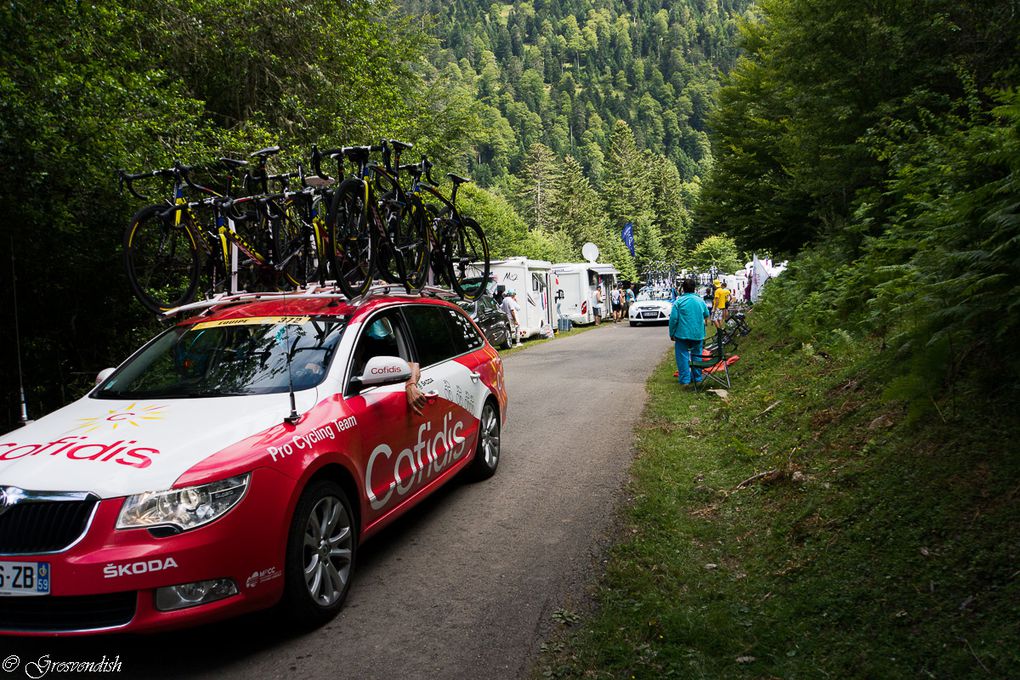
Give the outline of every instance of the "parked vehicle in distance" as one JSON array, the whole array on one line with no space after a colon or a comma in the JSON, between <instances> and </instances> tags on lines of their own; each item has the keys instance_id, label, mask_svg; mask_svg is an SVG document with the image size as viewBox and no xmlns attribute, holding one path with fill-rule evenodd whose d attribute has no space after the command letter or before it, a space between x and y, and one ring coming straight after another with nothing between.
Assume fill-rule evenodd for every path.
<instances>
[{"instance_id":1,"label":"parked vehicle in distance","mask_svg":"<svg viewBox=\"0 0 1020 680\"><path fill-rule=\"evenodd\" d=\"M554 303L550 294L551 264L546 261L529 259L524 257L513 257L503 260L492 260L491 265L490 281L497 286L502 285L507 290L514 290L519 294L517 299L521 308L519 321L521 325L520 331L522 339L551 333L556 320L553 307ZM477 271L481 272L481 263L473 263Z\"/></svg>"},{"instance_id":2,"label":"parked vehicle in distance","mask_svg":"<svg viewBox=\"0 0 1020 680\"><path fill-rule=\"evenodd\" d=\"M572 324L579 325L594 323L595 319L592 307L596 288L601 288L604 300L610 300L610 292L617 284L618 271L613 265L590 263L559 263L552 266L554 296L554 309L558 310L559 316L569 319ZM605 302L603 310L603 317L611 316L611 306Z\"/></svg>"},{"instance_id":3,"label":"parked vehicle in distance","mask_svg":"<svg viewBox=\"0 0 1020 680\"><path fill-rule=\"evenodd\" d=\"M482 331L488 341L495 347L508 348L513 345L512 331L509 319L496 303L492 295L484 294L476 300L461 300L456 303L472 318Z\"/></svg>"},{"instance_id":4,"label":"parked vehicle in distance","mask_svg":"<svg viewBox=\"0 0 1020 680\"><path fill-rule=\"evenodd\" d=\"M656 288L645 288L638 294L634 303L630 306L629 315L629 326L636 326L645 323L668 323L672 306L670 290Z\"/></svg>"},{"instance_id":5,"label":"parked vehicle in distance","mask_svg":"<svg viewBox=\"0 0 1020 680\"><path fill-rule=\"evenodd\" d=\"M116 369L107 369L87 396L21 429L0 436L0 634L36 636L158 631L217 620L276 605L297 625L319 625L337 615L351 584L361 544L460 473L482 480L496 473L507 404L502 361L461 308L443 299L369 294L355 303L335 294L291 296L269 294L254 302L228 298L159 334ZM408 402L414 361L420 368L419 387L427 396L419 414Z\"/></svg>"}]
</instances>

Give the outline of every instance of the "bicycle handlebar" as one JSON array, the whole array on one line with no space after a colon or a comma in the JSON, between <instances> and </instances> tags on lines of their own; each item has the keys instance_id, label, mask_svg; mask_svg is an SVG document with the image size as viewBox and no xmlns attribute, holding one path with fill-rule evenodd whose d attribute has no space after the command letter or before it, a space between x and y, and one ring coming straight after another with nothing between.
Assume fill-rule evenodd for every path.
<instances>
[{"instance_id":1,"label":"bicycle handlebar","mask_svg":"<svg viewBox=\"0 0 1020 680\"><path fill-rule=\"evenodd\" d=\"M127 173L125 169L117 169L119 191L126 187L130 193L141 200L150 200L146 195L142 194L135 189L133 185L134 181L159 177L172 178L177 178L177 167L183 167L187 170L191 169L176 163L174 168L166 169L159 169L135 174Z\"/></svg>"},{"instance_id":2,"label":"bicycle handlebar","mask_svg":"<svg viewBox=\"0 0 1020 680\"><path fill-rule=\"evenodd\" d=\"M197 184L191 179L190 172L194 166L185 166L175 162L175 171L184 181L190 188L203 193L215 195L217 192L205 186Z\"/></svg>"}]
</instances>

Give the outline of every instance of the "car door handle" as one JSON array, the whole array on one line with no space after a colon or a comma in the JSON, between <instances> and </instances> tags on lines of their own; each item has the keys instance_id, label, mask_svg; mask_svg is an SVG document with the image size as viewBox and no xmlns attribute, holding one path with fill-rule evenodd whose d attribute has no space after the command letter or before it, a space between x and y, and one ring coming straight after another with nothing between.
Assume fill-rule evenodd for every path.
<instances>
[{"instance_id":1,"label":"car door handle","mask_svg":"<svg viewBox=\"0 0 1020 680\"><path fill-rule=\"evenodd\" d=\"M475 372L471 372L470 375L471 380L476 383L481 379L481 375L479 373Z\"/></svg>"}]
</instances>

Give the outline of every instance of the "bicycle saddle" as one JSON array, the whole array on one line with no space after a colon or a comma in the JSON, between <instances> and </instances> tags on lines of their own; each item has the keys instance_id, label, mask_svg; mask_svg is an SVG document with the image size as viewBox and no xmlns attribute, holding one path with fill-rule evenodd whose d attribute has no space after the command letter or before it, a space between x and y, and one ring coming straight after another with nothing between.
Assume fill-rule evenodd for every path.
<instances>
[{"instance_id":1,"label":"bicycle saddle","mask_svg":"<svg viewBox=\"0 0 1020 680\"><path fill-rule=\"evenodd\" d=\"M249 157L268 157L280 152L282 147L276 146L272 146L251 153Z\"/></svg>"},{"instance_id":2,"label":"bicycle saddle","mask_svg":"<svg viewBox=\"0 0 1020 680\"><path fill-rule=\"evenodd\" d=\"M390 139L386 141L393 149L399 151L408 150L413 148L413 144L409 143L405 143L398 140Z\"/></svg>"},{"instance_id":3,"label":"bicycle saddle","mask_svg":"<svg viewBox=\"0 0 1020 680\"><path fill-rule=\"evenodd\" d=\"M237 159L226 157L222 157L218 160L227 167L230 168L239 168L247 166L248 162L244 160Z\"/></svg>"},{"instance_id":4,"label":"bicycle saddle","mask_svg":"<svg viewBox=\"0 0 1020 680\"><path fill-rule=\"evenodd\" d=\"M370 153L371 147L367 146L356 146L352 147L344 147L340 150L342 154L353 162L360 163L367 161Z\"/></svg>"},{"instance_id":5,"label":"bicycle saddle","mask_svg":"<svg viewBox=\"0 0 1020 680\"><path fill-rule=\"evenodd\" d=\"M304 179L306 185L314 188L319 189L331 186L337 181L333 178L323 177L313 175L307 176Z\"/></svg>"},{"instance_id":6,"label":"bicycle saddle","mask_svg":"<svg viewBox=\"0 0 1020 680\"><path fill-rule=\"evenodd\" d=\"M447 173L447 177L455 184L458 185L464 183L472 182L473 181L469 178L462 177L452 173Z\"/></svg>"}]
</instances>

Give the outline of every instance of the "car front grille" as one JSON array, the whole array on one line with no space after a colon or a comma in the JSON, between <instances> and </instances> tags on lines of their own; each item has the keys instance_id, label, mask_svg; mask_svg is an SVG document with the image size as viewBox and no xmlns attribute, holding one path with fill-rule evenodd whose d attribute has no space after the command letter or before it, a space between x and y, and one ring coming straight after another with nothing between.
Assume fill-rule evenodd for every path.
<instances>
[{"instance_id":1,"label":"car front grille","mask_svg":"<svg viewBox=\"0 0 1020 680\"><path fill-rule=\"evenodd\" d=\"M125 625L131 621L136 612L137 592L132 591L102 595L57 597L53 596L0 597L0 631L18 631L55 632L105 629Z\"/></svg>"},{"instance_id":2,"label":"car front grille","mask_svg":"<svg viewBox=\"0 0 1020 680\"><path fill-rule=\"evenodd\" d=\"M59 551L71 545L85 532L98 500L95 496L79 500L30 501L17 503L0 513L0 554L34 554Z\"/></svg>"}]
</instances>

